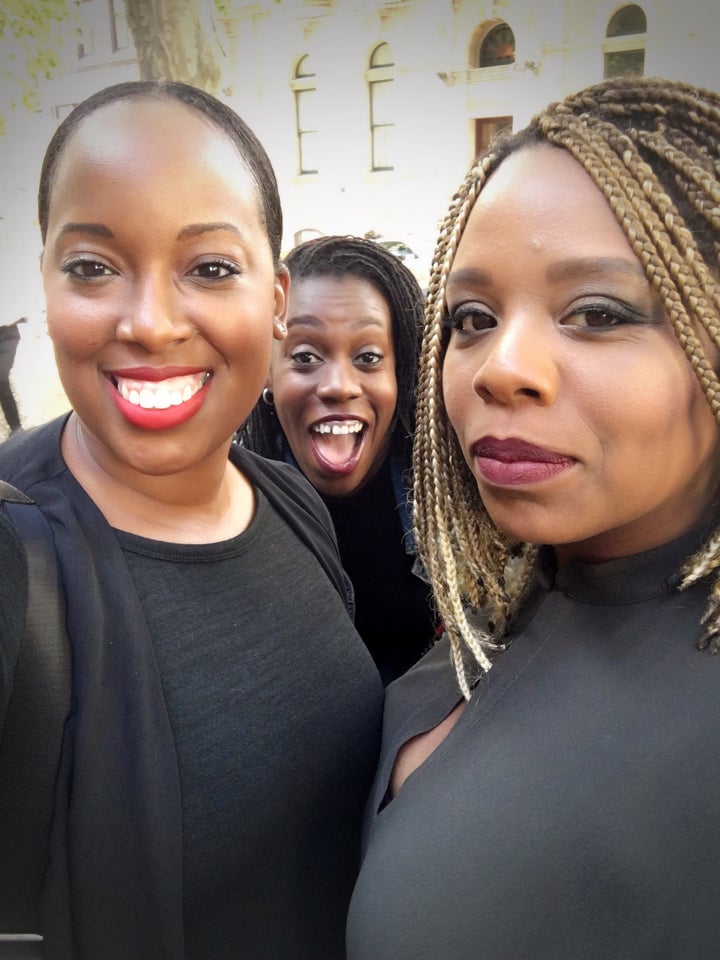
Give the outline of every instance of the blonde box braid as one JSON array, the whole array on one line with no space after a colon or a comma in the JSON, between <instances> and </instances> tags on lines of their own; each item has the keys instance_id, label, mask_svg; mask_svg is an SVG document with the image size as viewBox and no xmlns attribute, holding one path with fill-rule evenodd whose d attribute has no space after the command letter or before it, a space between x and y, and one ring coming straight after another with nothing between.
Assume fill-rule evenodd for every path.
<instances>
[{"instance_id":1,"label":"blonde box braid","mask_svg":"<svg viewBox=\"0 0 720 960\"><path fill-rule=\"evenodd\" d=\"M487 154L475 161L455 196L442 223L432 263L421 352L414 455L415 517L419 546L451 644L452 656L462 693L468 698L476 678L491 667L492 652L503 649L503 641L530 577L537 550L535 545L518 543L504 536L490 520L446 415L442 392L442 366L449 335L443 326L447 278L471 210L490 175L508 155L533 144L548 143L569 152L582 165L604 195L665 308L673 330L696 375L716 419L720 424L720 383L702 338L720 348L720 95L684 83L648 78L620 78L599 83L546 108L518 135L500 135ZM720 651L720 528L680 570L680 589L715 575L699 648ZM486 621L483 625L467 612L469 607L483 609Z\"/></svg>"}]
</instances>

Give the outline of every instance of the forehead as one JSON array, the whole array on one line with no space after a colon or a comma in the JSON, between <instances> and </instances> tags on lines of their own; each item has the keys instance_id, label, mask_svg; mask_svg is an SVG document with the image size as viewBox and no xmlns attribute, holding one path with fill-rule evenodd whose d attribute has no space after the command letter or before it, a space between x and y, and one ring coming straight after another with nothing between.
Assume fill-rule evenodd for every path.
<instances>
[{"instance_id":1,"label":"forehead","mask_svg":"<svg viewBox=\"0 0 720 960\"><path fill-rule=\"evenodd\" d=\"M318 308L342 308L366 309L375 314L379 313L389 319L390 309L385 297L372 282L362 277L348 274L340 276L321 274L315 274L305 277L293 277L290 293L292 304L302 304L304 308L314 305Z\"/></svg>"},{"instance_id":2,"label":"forehead","mask_svg":"<svg viewBox=\"0 0 720 960\"><path fill-rule=\"evenodd\" d=\"M292 280L290 295L288 327L291 336L305 337L314 331L322 337L344 342L347 337L367 336L368 332L392 341L393 329L391 312L386 300L370 281L354 276L341 276L315 275Z\"/></svg>"},{"instance_id":3,"label":"forehead","mask_svg":"<svg viewBox=\"0 0 720 960\"><path fill-rule=\"evenodd\" d=\"M255 183L237 146L221 128L194 109L180 102L167 99L140 98L119 101L102 106L83 120L65 144L57 163L51 201L55 201L60 192L57 188L60 183L82 177L107 177L111 183L119 183L123 177L133 176L139 182L146 178L151 182L160 176L176 182L179 189L186 187L193 179L208 175L236 181L238 191L257 193Z\"/></svg>"},{"instance_id":4,"label":"forehead","mask_svg":"<svg viewBox=\"0 0 720 960\"><path fill-rule=\"evenodd\" d=\"M548 256L575 255L589 256L601 246L606 255L624 256L636 260L635 255L605 196L580 163L568 151L544 144L524 148L506 158L492 174L478 196L464 229L453 265L454 269L464 262L482 256L508 256L511 250Z\"/></svg>"}]
</instances>

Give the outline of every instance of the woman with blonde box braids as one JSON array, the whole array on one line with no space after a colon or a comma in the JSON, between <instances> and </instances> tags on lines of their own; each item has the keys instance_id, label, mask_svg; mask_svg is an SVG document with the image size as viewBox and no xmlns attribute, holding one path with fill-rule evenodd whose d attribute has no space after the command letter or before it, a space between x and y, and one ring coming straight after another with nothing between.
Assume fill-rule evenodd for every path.
<instances>
[{"instance_id":1,"label":"woman with blonde box braids","mask_svg":"<svg viewBox=\"0 0 720 960\"><path fill-rule=\"evenodd\" d=\"M571 957L598 960L709 960L720 955L720 836L714 822L720 791L720 660L709 656L720 648L720 397L720 95L679 82L626 78L604 81L545 109L522 132L502 136L474 163L443 221L432 268L420 368L414 460L416 525L420 552L429 573L447 636L387 691L382 755L367 815L364 862L348 915L349 960L557 960Z\"/></svg>"}]
</instances>

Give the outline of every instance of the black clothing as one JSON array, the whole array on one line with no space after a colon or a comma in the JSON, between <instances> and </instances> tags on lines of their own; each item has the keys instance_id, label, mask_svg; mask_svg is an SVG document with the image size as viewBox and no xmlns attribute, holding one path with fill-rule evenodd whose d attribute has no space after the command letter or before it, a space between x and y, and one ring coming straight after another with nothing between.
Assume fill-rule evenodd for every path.
<instances>
[{"instance_id":1,"label":"black clothing","mask_svg":"<svg viewBox=\"0 0 720 960\"><path fill-rule=\"evenodd\" d=\"M17 324L21 321L17 321L12 324L0 326L0 405L10 430L14 432L20 429L21 423L17 405L10 382L10 374L14 361L20 337Z\"/></svg>"},{"instance_id":2,"label":"black clothing","mask_svg":"<svg viewBox=\"0 0 720 960\"><path fill-rule=\"evenodd\" d=\"M0 508L0 730L5 718L7 705L12 687L12 679L21 641L25 618L27 595L27 580L24 551L13 524L4 508Z\"/></svg>"},{"instance_id":3,"label":"black clothing","mask_svg":"<svg viewBox=\"0 0 720 960\"><path fill-rule=\"evenodd\" d=\"M413 572L417 557L407 552L403 540L403 530L394 490L389 456L378 473L352 495L341 497L321 495L331 515L336 532L343 565L354 587L356 604L355 625L371 653L385 684L399 677L424 654L436 639L430 585Z\"/></svg>"},{"instance_id":4,"label":"black clothing","mask_svg":"<svg viewBox=\"0 0 720 960\"><path fill-rule=\"evenodd\" d=\"M709 588L707 583L677 592L679 563L700 544L697 531L678 541L637 556L595 565L572 562L557 573L544 566L507 650L478 686L452 731L377 816L399 745L442 720L460 699L445 641L388 689L382 757L369 813L368 847L348 918L349 960L478 960L588 958L599 960L713 960L720 955L720 837L714 821L720 792L720 729L716 721L720 682L720 660L695 649Z\"/></svg>"},{"instance_id":5,"label":"black clothing","mask_svg":"<svg viewBox=\"0 0 720 960\"><path fill-rule=\"evenodd\" d=\"M275 478L292 487L307 501L302 530L312 532L311 514L316 505L315 536L330 522L312 488L286 466L268 464L247 451L233 449L230 456L258 490L259 508L246 532L228 543L192 546L144 541L114 532L66 467L59 451L63 418L12 439L0 447L0 472L35 499L51 523L68 600L68 630L73 650L73 708L66 724L44 908L44 932L53 960L180 960L185 957L337 960L341 953L343 909L355 871L353 852L360 813L375 758L382 688L373 665L345 611L343 600L315 555L260 497L275 497ZM192 910L217 900L218 913L238 909L219 932L221 940L195 946L207 931L191 922L185 954L183 913L189 861ZM160 628L147 604L173 587L175 637ZM236 603L237 588L213 593L211 569L223 577L241 577L245 608ZM277 550L260 535L274 526L282 541ZM289 861L284 874L271 876L286 850ZM275 908L256 899L272 890ZM225 743L215 741L218 727L227 724ZM255 859L235 864L232 858L248 852ZM197 790L207 774L204 805ZM264 836L268 848L258 857L258 840ZM215 873L207 870L214 841ZM243 886L240 904L231 898ZM271 574L272 601L265 589Z\"/></svg>"},{"instance_id":6,"label":"black clothing","mask_svg":"<svg viewBox=\"0 0 720 960\"><path fill-rule=\"evenodd\" d=\"M203 545L161 543L124 533L117 533L145 614L157 661L178 758L183 812L183 883L186 955L192 958L242 957L341 957L345 914L354 876L348 865L356 862L359 822L354 835L347 830L347 812L367 788L368 764L357 765L358 756L367 755L366 728L356 723L363 712L347 687L341 705L334 700L352 653L349 629L326 623L339 598L293 533L259 493L256 515L247 531L224 543ZM323 717L331 718L332 730L318 736ZM278 556L292 575L278 578ZM325 797L322 814L318 802L319 784Z\"/></svg>"}]
</instances>

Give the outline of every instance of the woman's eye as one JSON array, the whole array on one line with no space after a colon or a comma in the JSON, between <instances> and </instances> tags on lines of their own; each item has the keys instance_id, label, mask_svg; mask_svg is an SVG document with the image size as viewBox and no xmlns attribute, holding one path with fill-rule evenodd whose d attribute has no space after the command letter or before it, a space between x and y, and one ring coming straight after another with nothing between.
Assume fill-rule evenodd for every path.
<instances>
[{"instance_id":1,"label":"woman's eye","mask_svg":"<svg viewBox=\"0 0 720 960\"><path fill-rule=\"evenodd\" d=\"M572 326L591 329L605 329L623 325L643 322L643 317L629 308L618 305L598 304L576 308L562 319L561 323L566 326Z\"/></svg>"},{"instance_id":2,"label":"woman's eye","mask_svg":"<svg viewBox=\"0 0 720 960\"><path fill-rule=\"evenodd\" d=\"M450 330L464 332L481 332L494 328L497 324L497 320L491 313L472 304L464 304L449 312L444 321L444 325Z\"/></svg>"},{"instance_id":3,"label":"woman's eye","mask_svg":"<svg viewBox=\"0 0 720 960\"><path fill-rule=\"evenodd\" d=\"M97 260L85 259L77 259L63 263L61 268L63 272L81 280L91 280L113 275L114 271L110 269L107 265Z\"/></svg>"},{"instance_id":4,"label":"woman's eye","mask_svg":"<svg viewBox=\"0 0 720 960\"><path fill-rule=\"evenodd\" d=\"M362 365L366 365L371 366L380 363L383 359L383 354L372 351L365 351L357 356L356 361Z\"/></svg>"},{"instance_id":5,"label":"woman's eye","mask_svg":"<svg viewBox=\"0 0 720 960\"><path fill-rule=\"evenodd\" d=\"M202 263L195 267L191 272L195 276L199 277L206 280L219 280L224 279L229 276L237 275L240 271L236 265L228 261L222 260L215 260Z\"/></svg>"},{"instance_id":6,"label":"woman's eye","mask_svg":"<svg viewBox=\"0 0 720 960\"><path fill-rule=\"evenodd\" d=\"M315 354L310 351L301 350L303 351L297 351L291 354L290 358L293 363L300 365L308 365L318 363L320 362L320 358Z\"/></svg>"}]
</instances>

